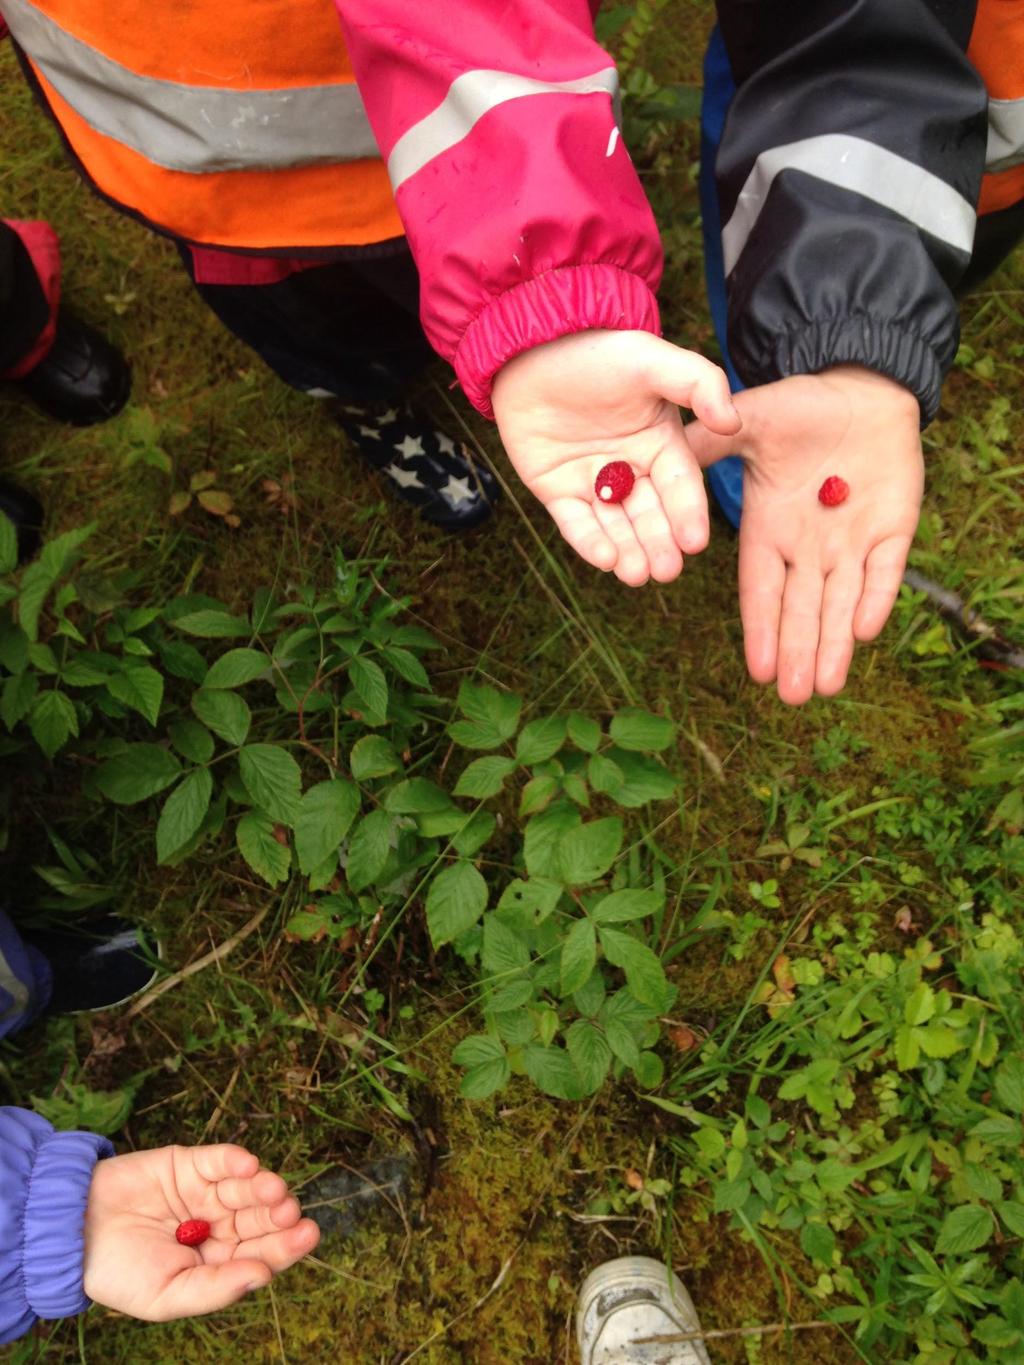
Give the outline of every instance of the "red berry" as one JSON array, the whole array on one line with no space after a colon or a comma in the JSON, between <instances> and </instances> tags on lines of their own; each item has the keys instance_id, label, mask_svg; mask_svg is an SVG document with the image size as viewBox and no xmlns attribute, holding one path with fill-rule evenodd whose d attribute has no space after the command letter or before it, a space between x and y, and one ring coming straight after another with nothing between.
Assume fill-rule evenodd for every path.
<instances>
[{"instance_id":1,"label":"red berry","mask_svg":"<svg viewBox=\"0 0 1024 1365\"><path fill-rule=\"evenodd\" d=\"M597 476L594 487L597 497L603 502L613 504L622 502L630 493L634 485L635 477L631 467L626 461L614 461L602 467Z\"/></svg>"},{"instance_id":2,"label":"red berry","mask_svg":"<svg viewBox=\"0 0 1024 1365\"><path fill-rule=\"evenodd\" d=\"M177 1241L184 1246L197 1247L209 1238L211 1231L210 1223L202 1219L191 1219L178 1224L175 1235Z\"/></svg>"},{"instance_id":3,"label":"red berry","mask_svg":"<svg viewBox=\"0 0 1024 1365\"><path fill-rule=\"evenodd\" d=\"M829 507L840 505L848 498L850 490L848 483L842 478L838 476L829 476L823 483L818 493L819 502L824 506Z\"/></svg>"}]
</instances>

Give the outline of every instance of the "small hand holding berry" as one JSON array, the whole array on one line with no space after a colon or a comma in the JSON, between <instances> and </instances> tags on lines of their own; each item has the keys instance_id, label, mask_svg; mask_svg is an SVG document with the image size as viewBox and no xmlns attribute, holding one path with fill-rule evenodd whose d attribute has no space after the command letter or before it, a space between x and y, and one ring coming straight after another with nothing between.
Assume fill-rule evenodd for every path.
<instances>
[{"instance_id":1,"label":"small hand holding berry","mask_svg":"<svg viewBox=\"0 0 1024 1365\"><path fill-rule=\"evenodd\" d=\"M736 394L735 401L744 423L739 438L724 440L699 421L686 427L688 438L704 466L731 452L745 456L744 500L739 547L740 602L748 669L758 682L776 681L781 699L798 705L815 693L829 697L844 687L856 641L871 641L882 629L895 601L918 520L924 486L918 403L910 392L887 377L859 367L843 365L815 375L795 376Z\"/></svg>"},{"instance_id":2,"label":"small hand holding berry","mask_svg":"<svg viewBox=\"0 0 1024 1365\"><path fill-rule=\"evenodd\" d=\"M649 579L669 582L681 572L684 554L700 552L707 543L709 528L706 497L700 469L685 437L678 406L693 409L709 432L732 434L740 428L724 373L711 362L643 331L591 331L570 335L530 349L506 364L496 377L492 397L499 430L508 455L526 486L546 507L564 537L589 565L614 573L624 583L638 587ZM636 477L632 488L621 502L601 500L594 492L597 474L611 462L626 462Z\"/></svg>"},{"instance_id":3,"label":"small hand holding berry","mask_svg":"<svg viewBox=\"0 0 1024 1365\"><path fill-rule=\"evenodd\" d=\"M257 1157L239 1146L224 1144L189 1148L174 1146L111 1157L96 1163L85 1216L84 1290L97 1303L140 1319L159 1321L216 1311L269 1282L273 1275L293 1264L317 1245L320 1233L313 1220L301 1218L299 1206L278 1174L261 1168ZM210 1235L194 1245L181 1244L175 1235L182 1223L207 1222Z\"/></svg>"}]
</instances>

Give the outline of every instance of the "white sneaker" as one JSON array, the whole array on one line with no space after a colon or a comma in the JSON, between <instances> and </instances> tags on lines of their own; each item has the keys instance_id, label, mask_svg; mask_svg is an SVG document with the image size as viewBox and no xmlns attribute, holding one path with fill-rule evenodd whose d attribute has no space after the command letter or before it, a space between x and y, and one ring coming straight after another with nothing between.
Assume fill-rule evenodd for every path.
<instances>
[{"instance_id":1,"label":"white sneaker","mask_svg":"<svg viewBox=\"0 0 1024 1365\"><path fill-rule=\"evenodd\" d=\"M578 1297L576 1327L582 1365L711 1365L703 1341L675 1342L643 1342L637 1339L689 1333L701 1330L699 1319L690 1297L680 1280L662 1263L649 1257L627 1256L601 1264L585 1280Z\"/></svg>"}]
</instances>

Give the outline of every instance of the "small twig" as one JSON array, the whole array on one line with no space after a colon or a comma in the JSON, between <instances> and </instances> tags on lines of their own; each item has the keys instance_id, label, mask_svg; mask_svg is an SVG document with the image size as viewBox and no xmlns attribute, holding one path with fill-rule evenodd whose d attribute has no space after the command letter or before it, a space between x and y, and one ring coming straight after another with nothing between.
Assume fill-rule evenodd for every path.
<instances>
[{"instance_id":1,"label":"small twig","mask_svg":"<svg viewBox=\"0 0 1024 1365\"><path fill-rule=\"evenodd\" d=\"M345 1279L381 1292L388 1292L390 1287L355 1275L329 1263L313 1255L307 1254L304 1260L309 1264ZM318 1205L304 1206L304 1212L308 1211L308 1207L318 1207Z\"/></svg>"},{"instance_id":2,"label":"small twig","mask_svg":"<svg viewBox=\"0 0 1024 1365\"><path fill-rule=\"evenodd\" d=\"M834 1328L836 1324L821 1320L795 1323L779 1323L727 1329L716 1329L674 1334L661 1334L634 1339L634 1344L664 1344L723 1339L727 1338L761 1336L782 1332Z\"/></svg>"},{"instance_id":3,"label":"small twig","mask_svg":"<svg viewBox=\"0 0 1024 1365\"><path fill-rule=\"evenodd\" d=\"M208 1142L216 1130L223 1116L242 1069L242 1063L238 1062L220 1101L208 1121L199 1140L200 1144Z\"/></svg>"},{"instance_id":4,"label":"small twig","mask_svg":"<svg viewBox=\"0 0 1024 1365\"><path fill-rule=\"evenodd\" d=\"M126 1022L137 1016L163 995L186 979L227 955L255 930L266 916L270 908L269 902L249 920L241 929L210 951L159 983L134 1003L124 1016Z\"/></svg>"},{"instance_id":5,"label":"small twig","mask_svg":"<svg viewBox=\"0 0 1024 1365\"><path fill-rule=\"evenodd\" d=\"M273 1318L282 1365L288 1365L288 1359L285 1350L279 1315L272 1280L267 1285L269 1294Z\"/></svg>"},{"instance_id":6,"label":"small twig","mask_svg":"<svg viewBox=\"0 0 1024 1365\"><path fill-rule=\"evenodd\" d=\"M966 643L975 647L980 658L1024 670L1024 650L1006 639L977 613L971 609L960 595L927 578L909 567L903 575L903 582L914 591L923 593Z\"/></svg>"}]
</instances>

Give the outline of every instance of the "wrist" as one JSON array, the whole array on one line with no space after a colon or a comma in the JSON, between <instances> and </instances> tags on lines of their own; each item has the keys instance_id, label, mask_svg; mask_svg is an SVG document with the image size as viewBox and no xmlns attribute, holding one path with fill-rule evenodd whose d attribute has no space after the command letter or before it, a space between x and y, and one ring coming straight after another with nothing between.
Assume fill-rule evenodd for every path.
<instances>
[{"instance_id":1,"label":"wrist","mask_svg":"<svg viewBox=\"0 0 1024 1365\"><path fill-rule=\"evenodd\" d=\"M877 405L883 403L895 418L906 417L919 424L921 419L921 409L919 401L914 392L904 384L883 373L858 364L843 364L823 370L816 376L831 386L842 388L850 397Z\"/></svg>"}]
</instances>

